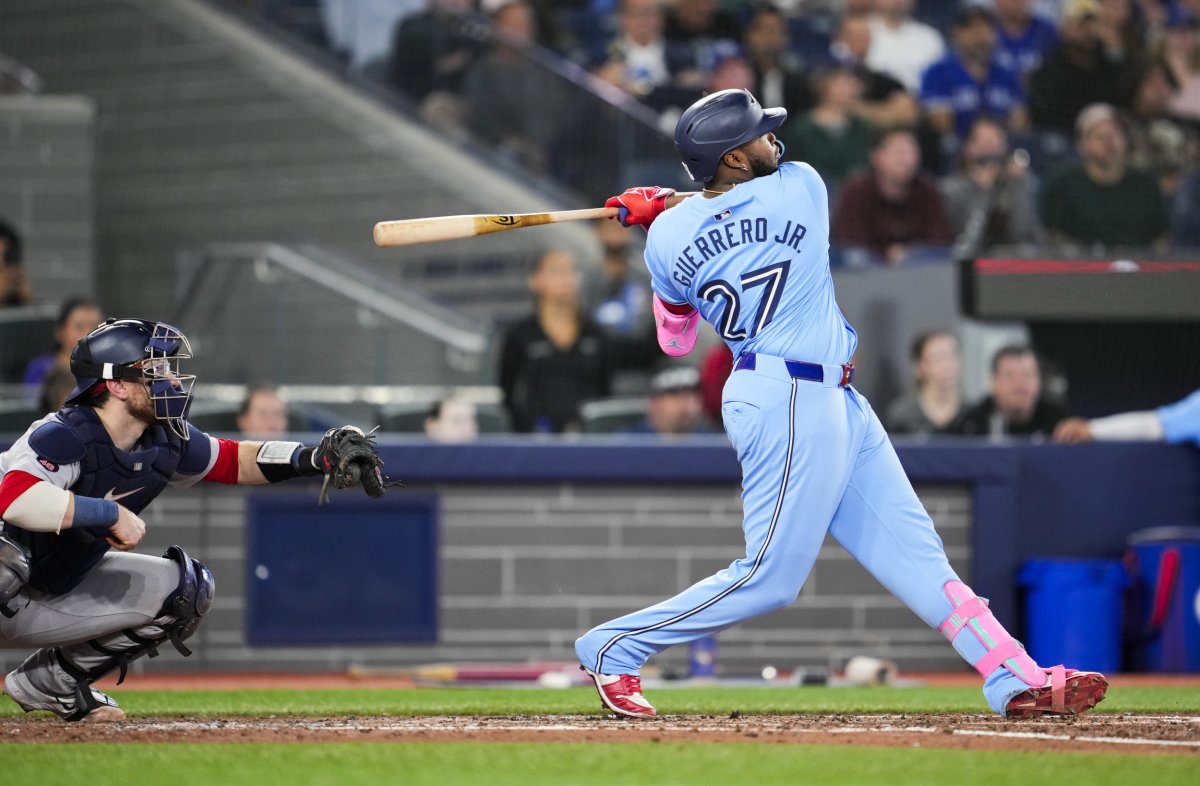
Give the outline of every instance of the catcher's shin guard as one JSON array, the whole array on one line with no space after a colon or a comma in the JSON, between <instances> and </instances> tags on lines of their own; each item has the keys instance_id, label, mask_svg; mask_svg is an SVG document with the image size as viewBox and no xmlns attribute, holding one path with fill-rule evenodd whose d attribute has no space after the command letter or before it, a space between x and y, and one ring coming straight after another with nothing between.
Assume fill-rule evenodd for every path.
<instances>
[{"instance_id":1,"label":"catcher's shin guard","mask_svg":"<svg viewBox=\"0 0 1200 786\"><path fill-rule=\"evenodd\" d=\"M28 557L22 548L12 541L0 534L0 614L10 618L16 615L16 611L9 607L8 603L24 586L28 582L30 575L30 566Z\"/></svg>"},{"instance_id":2,"label":"catcher's shin guard","mask_svg":"<svg viewBox=\"0 0 1200 786\"><path fill-rule=\"evenodd\" d=\"M160 644L169 640L182 655L189 656L193 653L182 643L193 634L211 607L215 586L212 574L202 563L189 557L180 546L170 546L162 556L177 563L180 571L179 586L168 595L157 617L145 626L126 629L78 644L60 647L55 650L58 663L77 681L77 691L82 689L81 701L87 702L89 685L115 669L119 670L118 685L123 682L127 674L128 664L144 655L156 658Z\"/></svg>"},{"instance_id":3,"label":"catcher's shin guard","mask_svg":"<svg viewBox=\"0 0 1200 786\"><path fill-rule=\"evenodd\" d=\"M969 587L960 581L949 581L943 587L953 607L952 612L940 626L939 631L952 643L965 628L969 628L986 650L986 654L972 665L985 679L999 667L1003 667L1028 685L1041 688L1047 682L1047 672L1037 665L1019 642L1006 631L989 609L986 600L978 597Z\"/></svg>"}]
</instances>

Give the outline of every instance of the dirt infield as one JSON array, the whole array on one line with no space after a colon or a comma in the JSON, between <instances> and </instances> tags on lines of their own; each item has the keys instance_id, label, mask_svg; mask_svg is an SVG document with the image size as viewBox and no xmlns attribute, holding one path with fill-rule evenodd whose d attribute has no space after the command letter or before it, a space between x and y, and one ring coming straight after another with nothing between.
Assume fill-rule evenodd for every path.
<instances>
[{"instance_id":1,"label":"dirt infield","mask_svg":"<svg viewBox=\"0 0 1200 786\"><path fill-rule=\"evenodd\" d=\"M1079 717L1008 721L984 714L832 715L736 715L732 716L669 715L650 721L630 721L602 715L379 717L296 718L292 717L144 718L109 724L67 724L46 716L0 718L0 742L29 743L74 742L337 742L352 741L405 742L600 742L726 741L763 744L806 744L944 748L975 750L1051 751L1200 756L1200 715L1088 714ZM415 688L412 679L351 677L343 674L266 674L176 675L141 675L122 686L120 690L237 690L258 688L351 689ZM1196 686L1200 681L1196 675L1116 675L1111 682L1120 686ZM977 685L974 674L920 675L928 685ZM97 684L111 689L112 677Z\"/></svg>"},{"instance_id":2,"label":"dirt infield","mask_svg":"<svg viewBox=\"0 0 1200 786\"><path fill-rule=\"evenodd\" d=\"M197 720L175 719L142 719L102 724L65 724L49 717L0 719L0 741L31 743L70 742L290 742L294 743L361 741L392 742L604 742L720 741L753 743L946 748L976 750L1051 751L1200 756L1200 717L1161 715L1097 715L1011 722L984 715L883 715L667 716L648 722L596 716L479 717L224 718Z\"/></svg>"}]
</instances>

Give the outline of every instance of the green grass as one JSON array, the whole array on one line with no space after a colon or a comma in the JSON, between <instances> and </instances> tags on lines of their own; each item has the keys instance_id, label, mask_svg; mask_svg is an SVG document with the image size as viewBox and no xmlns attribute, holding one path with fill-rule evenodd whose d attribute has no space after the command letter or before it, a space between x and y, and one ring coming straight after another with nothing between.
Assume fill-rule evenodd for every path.
<instances>
[{"instance_id":1,"label":"green grass","mask_svg":"<svg viewBox=\"0 0 1200 786\"><path fill-rule=\"evenodd\" d=\"M1036 753L732 743L531 744L356 743L299 745L249 743L166 745L131 743L116 750L109 744L0 745L0 762L4 783L75 786L160 782L180 786L239 786L331 784L338 786L384 786L388 784L451 786L470 784L540 786L643 784L735 785L808 784L922 786L933 784L1085 784L1099 786L1150 783L1160 786L1195 783L1196 758L1116 754Z\"/></svg>"},{"instance_id":2,"label":"green grass","mask_svg":"<svg viewBox=\"0 0 1200 786\"><path fill-rule=\"evenodd\" d=\"M592 688L563 689L441 688L367 690L277 690L124 692L119 689L112 691L130 716L254 716L437 715L520 715L601 713ZM759 688L689 687L648 689L649 695L662 714L727 715L734 710L744 713L908 713L987 712L980 689L967 687ZM1097 712L1159 712L1200 714L1200 687L1147 688L1143 687L1114 687ZM0 717L20 714L20 710L11 702L0 698Z\"/></svg>"}]
</instances>

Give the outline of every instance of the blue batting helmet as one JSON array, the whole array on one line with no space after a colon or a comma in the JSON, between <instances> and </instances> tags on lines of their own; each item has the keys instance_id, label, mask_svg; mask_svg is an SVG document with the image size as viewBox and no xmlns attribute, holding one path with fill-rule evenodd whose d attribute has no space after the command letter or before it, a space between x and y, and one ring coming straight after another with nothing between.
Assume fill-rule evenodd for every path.
<instances>
[{"instance_id":1,"label":"blue batting helmet","mask_svg":"<svg viewBox=\"0 0 1200 786\"><path fill-rule=\"evenodd\" d=\"M88 397L100 382L112 379L147 380L157 419L165 421L172 431L183 439L189 438L186 420L195 376L180 373L179 360L191 358L191 348L187 338L177 329L165 323L136 319L109 319L79 341L72 353L70 365L77 384L66 400L66 404L77 404Z\"/></svg>"},{"instance_id":2,"label":"blue batting helmet","mask_svg":"<svg viewBox=\"0 0 1200 786\"><path fill-rule=\"evenodd\" d=\"M727 89L702 98L682 113L675 130L675 145L691 180L702 183L710 181L715 175L721 158L728 152L779 127L787 118L786 110L780 107L763 109L753 95L744 89Z\"/></svg>"}]
</instances>

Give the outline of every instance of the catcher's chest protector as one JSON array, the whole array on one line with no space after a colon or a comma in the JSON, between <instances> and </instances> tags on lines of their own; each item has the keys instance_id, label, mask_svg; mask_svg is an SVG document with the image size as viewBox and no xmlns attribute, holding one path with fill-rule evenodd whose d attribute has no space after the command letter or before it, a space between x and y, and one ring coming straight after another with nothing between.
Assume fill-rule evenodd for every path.
<instances>
[{"instance_id":1,"label":"catcher's chest protector","mask_svg":"<svg viewBox=\"0 0 1200 786\"><path fill-rule=\"evenodd\" d=\"M165 488L180 464L183 441L162 427L150 427L132 452L117 449L91 407L66 407L58 414L59 422L46 423L30 436L30 445L45 459L59 464L80 463L80 475L70 490L81 496L112 499L138 514ZM34 533L8 526L8 533L23 544L32 556L30 586L45 592L62 593L74 587L99 560L109 548L103 531L91 529L69 529L59 533Z\"/></svg>"}]
</instances>

